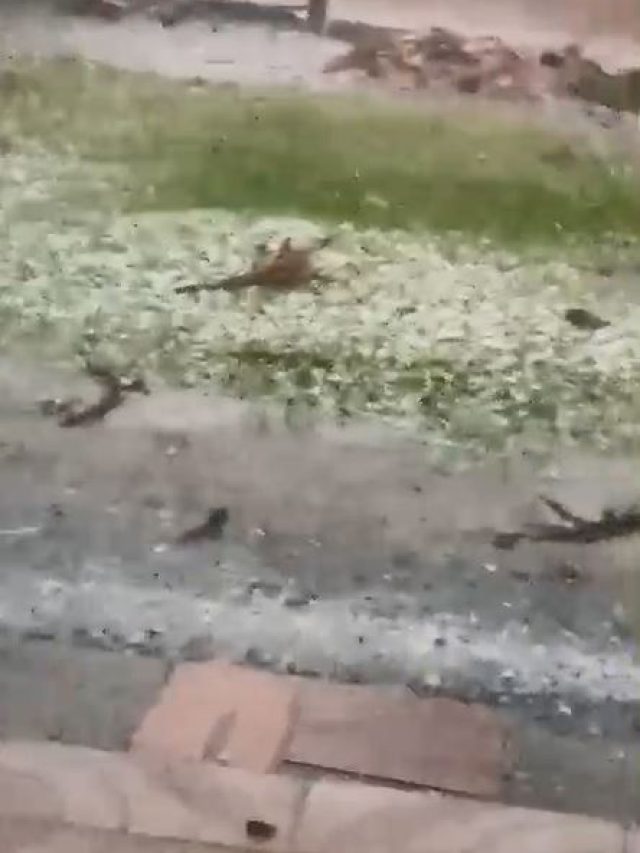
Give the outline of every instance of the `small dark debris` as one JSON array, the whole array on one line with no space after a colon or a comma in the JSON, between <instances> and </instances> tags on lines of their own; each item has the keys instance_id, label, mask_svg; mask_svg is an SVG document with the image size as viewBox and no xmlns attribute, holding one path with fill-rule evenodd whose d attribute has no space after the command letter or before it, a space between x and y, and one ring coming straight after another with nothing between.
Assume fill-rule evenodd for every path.
<instances>
[{"instance_id":1,"label":"small dark debris","mask_svg":"<svg viewBox=\"0 0 640 853\"><path fill-rule=\"evenodd\" d=\"M162 632L152 629L145 629L142 633L142 635L130 640L127 644L128 648L138 653L139 655L147 657L155 657L162 656L165 650L165 646Z\"/></svg>"},{"instance_id":2,"label":"small dark debris","mask_svg":"<svg viewBox=\"0 0 640 853\"><path fill-rule=\"evenodd\" d=\"M569 584L573 584L583 579L583 574L580 569L570 562L563 562L555 567L555 575L561 580Z\"/></svg>"},{"instance_id":3,"label":"small dark debris","mask_svg":"<svg viewBox=\"0 0 640 853\"><path fill-rule=\"evenodd\" d=\"M293 661L286 662L286 673L290 675L297 675L309 679L320 679L320 674L318 671L299 666Z\"/></svg>"},{"instance_id":4,"label":"small dark debris","mask_svg":"<svg viewBox=\"0 0 640 853\"><path fill-rule=\"evenodd\" d=\"M276 582L256 579L250 582L247 587L247 592L251 594L257 591L261 592L265 596L271 598L278 597L282 591L282 585Z\"/></svg>"},{"instance_id":5,"label":"small dark debris","mask_svg":"<svg viewBox=\"0 0 640 853\"><path fill-rule=\"evenodd\" d=\"M493 538L492 543L495 548L502 550L512 550L525 536L519 532L497 532Z\"/></svg>"},{"instance_id":6,"label":"small dark debris","mask_svg":"<svg viewBox=\"0 0 640 853\"><path fill-rule=\"evenodd\" d=\"M165 13L158 14L158 20L163 28L169 28L174 26L180 23L181 17L176 11L172 10Z\"/></svg>"},{"instance_id":7,"label":"small dark debris","mask_svg":"<svg viewBox=\"0 0 640 853\"><path fill-rule=\"evenodd\" d=\"M273 664L272 658L269 654L254 646L250 646L245 653L245 662L250 665L259 668L267 668Z\"/></svg>"},{"instance_id":8,"label":"small dark debris","mask_svg":"<svg viewBox=\"0 0 640 853\"><path fill-rule=\"evenodd\" d=\"M55 519L59 519L65 517L65 511L59 504L53 503L49 505L48 510L50 516Z\"/></svg>"},{"instance_id":9,"label":"small dark debris","mask_svg":"<svg viewBox=\"0 0 640 853\"><path fill-rule=\"evenodd\" d=\"M72 631L72 639L73 643L81 647L103 650L121 650L127 645L125 639L117 633L112 631L107 627L97 630L91 631L83 627L75 627Z\"/></svg>"},{"instance_id":10,"label":"small dark debris","mask_svg":"<svg viewBox=\"0 0 640 853\"><path fill-rule=\"evenodd\" d=\"M317 595L305 592L295 592L297 593L292 593L284 598L283 603L285 607L292 608L299 608L307 606L317 599Z\"/></svg>"},{"instance_id":11,"label":"small dark debris","mask_svg":"<svg viewBox=\"0 0 640 853\"><path fill-rule=\"evenodd\" d=\"M581 308L570 308L565 311L564 316L567 321L580 330L589 331L596 331L611 325L608 321L604 320L588 310Z\"/></svg>"},{"instance_id":12,"label":"small dark debris","mask_svg":"<svg viewBox=\"0 0 640 853\"><path fill-rule=\"evenodd\" d=\"M446 639L442 637L437 637L434 641L434 646L439 647L444 647L448 644L447 643Z\"/></svg>"},{"instance_id":13,"label":"small dark debris","mask_svg":"<svg viewBox=\"0 0 640 853\"><path fill-rule=\"evenodd\" d=\"M120 406L124 399L121 388L114 384L109 387L105 386L103 394L97 403L86 406L77 407L69 405L60 410L58 421L59 425L66 428L93 424L104 419L109 412Z\"/></svg>"},{"instance_id":14,"label":"small dark debris","mask_svg":"<svg viewBox=\"0 0 640 853\"><path fill-rule=\"evenodd\" d=\"M56 632L53 628L42 626L39 626L27 629L20 635L26 640L48 642L54 640L56 637Z\"/></svg>"},{"instance_id":15,"label":"small dark debris","mask_svg":"<svg viewBox=\"0 0 640 853\"><path fill-rule=\"evenodd\" d=\"M49 729L46 733L46 740L53 743L59 743L63 741L64 733L62 726L56 725Z\"/></svg>"},{"instance_id":16,"label":"small dark debris","mask_svg":"<svg viewBox=\"0 0 640 853\"><path fill-rule=\"evenodd\" d=\"M363 675L359 671L352 667L345 667L339 674L340 681L341 681L347 684L363 684Z\"/></svg>"},{"instance_id":17,"label":"small dark debris","mask_svg":"<svg viewBox=\"0 0 640 853\"><path fill-rule=\"evenodd\" d=\"M398 317L402 317L411 315L417 312L417 306L401 306L395 310Z\"/></svg>"},{"instance_id":18,"label":"small dark debris","mask_svg":"<svg viewBox=\"0 0 640 853\"><path fill-rule=\"evenodd\" d=\"M529 572L525 570L517 569L512 569L509 573L511 577L520 582L529 583L531 582L531 576Z\"/></svg>"},{"instance_id":19,"label":"small dark debris","mask_svg":"<svg viewBox=\"0 0 640 853\"><path fill-rule=\"evenodd\" d=\"M211 509L206 519L203 523L185 531L176 538L176 544L189 544L205 540L217 541L223 536L224 529L229 519L229 512L227 507L223 506Z\"/></svg>"},{"instance_id":20,"label":"small dark debris","mask_svg":"<svg viewBox=\"0 0 640 853\"><path fill-rule=\"evenodd\" d=\"M565 62L565 57L557 51L543 51L539 57L539 61L542 66L557 69L561 68Z\"/></svg>"}]
</instances>

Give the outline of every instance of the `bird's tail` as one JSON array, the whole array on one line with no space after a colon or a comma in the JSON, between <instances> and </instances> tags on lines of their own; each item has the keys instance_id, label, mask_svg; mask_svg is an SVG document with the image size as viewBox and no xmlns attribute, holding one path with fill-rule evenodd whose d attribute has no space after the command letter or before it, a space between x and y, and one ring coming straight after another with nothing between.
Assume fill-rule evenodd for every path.
<instances>
[{"instance_id":1,"label":"bird's tail","mask_svg":"<svg viewBox=\"0 0 640 853\"><path fill-rule=\"evenodd\" d=\"M234 290L252 286L255 282L256 275L254 270L249 272L228 277L217 282L182 285L175 288L175 292L181 294L191 294L199 292L211 292L219 290Z\"/></svg>"}]
</instances>

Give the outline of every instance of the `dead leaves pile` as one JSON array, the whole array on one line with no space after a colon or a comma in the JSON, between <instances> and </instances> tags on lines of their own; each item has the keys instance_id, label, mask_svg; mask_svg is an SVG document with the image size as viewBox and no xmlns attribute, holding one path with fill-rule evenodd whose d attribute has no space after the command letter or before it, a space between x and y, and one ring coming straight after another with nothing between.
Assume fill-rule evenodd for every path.
<instances>
[{"instance_id":1,"label":"dead leaves pile","mask_svg":"<svg viewBox=\"0 0 640 853\"><path fill-rule=\"evenodd\" d=\"M353 45L347 53L330 61L324 68L325 73L354 72L375 80L384 81L409 89L442 88L463 93L520 100L538 100L548 95L573 97L620 112L640 113L640 67L609 74L598 62L584 56L580 45L570 44L559 50L536 53L516 50L497 36L465 37L445 28L434 27L425 35L380 28L367 27L363 25L347 35Z\"/></svg>"}]
</instances>

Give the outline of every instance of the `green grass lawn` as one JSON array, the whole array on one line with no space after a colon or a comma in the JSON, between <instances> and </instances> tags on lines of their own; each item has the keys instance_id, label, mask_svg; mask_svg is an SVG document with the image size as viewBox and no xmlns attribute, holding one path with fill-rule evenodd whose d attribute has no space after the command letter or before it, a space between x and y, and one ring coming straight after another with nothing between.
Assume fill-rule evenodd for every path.
<instances>
[{"instance_id":1,"label":"green grass lawn","mask_svg":"<svg viewBox=\"0 0 640 853\"><path fill-rule=\"evenodd\" d=\"M0 121L5 133L35 138L64 151L70 144L83 158L128 165L128 209L176 210L214 207L268 213L292 213L313 218L384 228L426 228L435 233L453 231L515 244L589 241L614 231L637 234L640 229L640 185L637 177L625 164L606 162L536 125L461 108L445 112L360 97L309 96L287 92L245 93L222 87L196 86L96 67L72 59L15 67L0 77Z\"/></svg>"},{"instance_id":2,"label":"green grass lawn","mask_svg":"<svg viewBox=\"0 0 640 853\"><path fill-rule=\"evenodd\" d=\"M578 443L605 449L636 450L640 442L640 299L611 280L592 287L593 268L639 270L640 195L635 175L620 163L613 167L537 128L457 112L439 116L407 105L278 93L260 95L197 87L63 61L19 67L0 77L0 346L78 364L86 356L126 369L133 364L172 383L221 387L239 396L266 397L291 415L383 417L425 436L430 450L445 460ZM328 220L336 241L317 260L331 284L317 293L296 293L272 299L257 313L243 296L219 292L194 300L174 293L175 285L224 277L246 268L257 242L289 236L299 243L326 232ZM593 335L576 330L564 320L564 309L580 304L608 318L612 325Z\"/></svg>"}]
</instances>

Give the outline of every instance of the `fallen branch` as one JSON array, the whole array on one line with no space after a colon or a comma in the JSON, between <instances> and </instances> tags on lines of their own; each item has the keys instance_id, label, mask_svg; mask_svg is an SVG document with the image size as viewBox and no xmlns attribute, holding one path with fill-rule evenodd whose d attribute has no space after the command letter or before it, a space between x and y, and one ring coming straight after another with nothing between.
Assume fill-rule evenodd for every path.
<instances>
[{"instance_id":1,"label":"fallen branch","mask_svg":"<svg viewBox=\"0 0 640 853\"><path fill-rule=\"evenodd\" d=\"M125 379L118 376L108 369L87 363L85 367L86 371L102 388L101 396L96 403L85 405L76 398L72 398L60 401L47 400L42 404L41 409L44 414L52 414L57 416L59 426L66 428L89 425L102 420L113 410L123 403L126 393L135 392L149 395L149 390L143 378Z\"/></svg>"},{"instance_id":2,"label":"fallen branch","mask_svg":"<svg viewBox=\"0 0 640 853\"><path fill-rule=\"evenodd\" d=\"M522 540L545 542L590 544L640 533L640 508L634 507L618 511L606 508L599 519L595 520L581 518L573 513L557 500L541 496L541 500L560 518L563 523L538 524L528 525L522 531L510 532L498 532L494 535L493 542L494 547L508 551Z\"/></svg>"}]
</instances>

